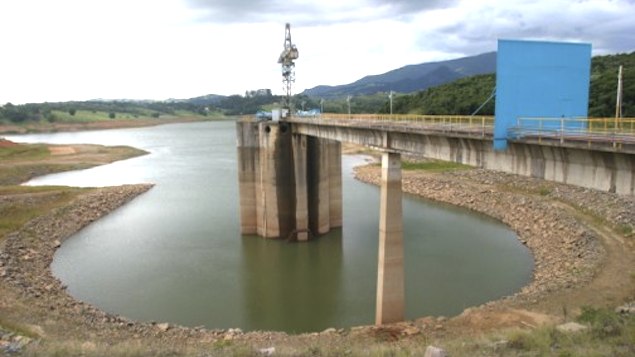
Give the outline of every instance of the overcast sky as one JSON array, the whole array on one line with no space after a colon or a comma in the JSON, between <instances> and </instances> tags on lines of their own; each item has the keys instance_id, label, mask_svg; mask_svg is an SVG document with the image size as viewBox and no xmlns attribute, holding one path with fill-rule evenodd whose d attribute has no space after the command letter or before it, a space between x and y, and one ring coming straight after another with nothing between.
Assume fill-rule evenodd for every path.
<instances>
[{"instance_id":1,"label":"overcast sky","mask_svg":"<svg viewBox=\"0 0 635 357\"><path fill-rule=\"evenodd\" d=\"M247 89L270 88L275 93L282 93L280 68L277 59L283 47L285 22L290 22L293 41L299 49L300 57L296 63L296 93L320 84L333 85L348 83L370 74L379 74L406 65L468 56L496 50L498 39L533 39L592 43L594 55L633 52L635 48L635 0L467 0L445 1L410 0L285 0L1 0L0 8L0 104L97 99L151 99L186 98L208 94L243 94Z\"/></svg>"}]
</instances>

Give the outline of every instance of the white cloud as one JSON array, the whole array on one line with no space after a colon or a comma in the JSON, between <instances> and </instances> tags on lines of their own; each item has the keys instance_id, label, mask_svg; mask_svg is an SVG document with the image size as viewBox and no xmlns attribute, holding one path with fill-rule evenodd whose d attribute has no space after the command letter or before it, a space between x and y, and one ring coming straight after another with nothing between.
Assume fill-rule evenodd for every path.
<instances>
[{"instance_id":1,"label":"white cloud","mask_svg":"<svg viewBox=\"0 0 635 357\"><path fill-rule=\"evenodd\" d=\"M281 76L276 61L283 45L285 22L292 22L292 37L301 52L296 67L296 92L321 84L333 85L351 82L369 74L379 74L404 65L477 54L495 50L498 38L523 38L591 42L596 54L635 51L635 0L513 0L451 1L381 0L329 1L164 0L160 1L144 0L8 0L0 2L0 28L3 50L0 60L0 103L82 100L94 98L184 98L207 94L242 94L246 89L269 88L281 94Z\"/></svg>"}]
</instances>

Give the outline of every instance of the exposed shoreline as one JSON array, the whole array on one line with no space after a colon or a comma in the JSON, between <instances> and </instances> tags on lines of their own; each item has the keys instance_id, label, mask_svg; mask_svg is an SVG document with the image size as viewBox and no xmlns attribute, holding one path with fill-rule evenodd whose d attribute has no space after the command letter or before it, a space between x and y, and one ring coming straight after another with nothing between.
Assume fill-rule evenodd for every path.
<instances>
[{"instance_id":1,"label":"exposed shoreline","mask_svg":"<svg viewBox=\"0 0 635 357\"><path fill-rule=\"evenodd\" d=\"M404 171L403 190L426 198L467 208L498 219L516 231L520 240L531 249L535 262L534 276L530 284L514 295L468 309L459 316L449 319L423 318L395 325L406 336L423 334L433 336L469 333L512 326L522 323L537 323L529 316L534 313L552 317L557 316L566 304L572 311L586 304L617 304L634 297L633 263L633 237L627 237L610 243L618 235L614 232L602 233L600 226L635 226L635 202L633 198L494 172L474 169L436 174L417 171ZM105 312L86 303L73 299L50 270L54 252L64 240L87 225L114 210L150 189L152 185L131 185L96 189L81 195L70 204L31 221L18 231L10 234L0 244L0 292L31 306L37 312L27 318L36 336L48 339L90 341L95 344L126 340L142 341L167 350L198 349L216 341L239 341L251 345L272 343L298 345L324 338L324 334L289 335L281 332L243 332L236 330L210 330L180 327L164 323L143 323ZM330 343L346 344L355 338L372 335L378 330L372 326L350 328L350 332L327 332ZM380 170L376 167L368 166L356 168L356 177L364 182L378 183ZM602 273L610 270L617 280L624 284L594 287ZM590 218L602 218L602 222L591 225ZM508 318L510 314L522 315L516 320ZM616 253L623 256L618 262ZM7 309L0 301L0 309ZM483 316L490 320L484 324Z\"/></svg>"},{"instance_id":2,"label":"exposed shoreline","mask_svg":"<svg viewBox=\"0 0 635 357\"><path fill-rule=\"evenodd\" d=\"M116 119L97 121L56 122L51 123L45 122L26 123L21 125L0 123L0 136L5 135L12 135L61 132L70 132L94 130L122 129L127 128L135 128L162 125L167 124L197 122L207 121L228 120L232 119L207 118L189 117L168 117L164 118L149 118L127 119Z\"/></svg>"}]
</instances>

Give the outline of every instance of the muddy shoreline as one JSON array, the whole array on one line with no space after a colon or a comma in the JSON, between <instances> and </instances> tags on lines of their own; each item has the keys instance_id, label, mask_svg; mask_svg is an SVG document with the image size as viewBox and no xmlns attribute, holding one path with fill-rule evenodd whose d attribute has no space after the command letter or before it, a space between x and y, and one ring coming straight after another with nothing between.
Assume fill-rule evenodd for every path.
<instances>
[{"instance_id":1,"label":"muddy shoreline","mask_svg":"<svg viewBox=\"0 0 635 357\"><path fill-rule=\"evenodd\" d=\"M170 117L166 118L149 118L127 119L117 119L96 121L58 122L48 123L50 122L42 122L26 123L21 125L13 124L4 124L0 123L0 135L11 135L41 133L72 132L81 131L100 130L147 127L167 124L197 122L209 120L225 120L223 119L212 119L192 117Z\"/></svg>"},{"instance_id":2,"label":"muddy shoreline","mask_svg":"<svg viewBox=\"0 0 635 357\"><path fill-rule=\"evenodd\" d=\"M484 328L483 323L472 326L475 313L482 314L503 309L524 309L545 314L557 314L561 307L558 302L549 304L550 297L558 295L573 296L573 292L590 284L605 267L609 253L598 232L588 221L588 217L601 220L601 224L616 227L635 227L635 202L632 197L623 196L494 172L474 169L434 174L418 171L403 171L403 191L429 199L467 208L498 219L516 231L520 240L531 250L536 262L532 282L514 295L466 310L465 314L449 319L423 318L397 325L398 332L406 336L424 334L431 336L443 335L449 329L474 331ZM197 349L219 341L242 341L251 345L278 343L305 344L328 335L330 339L343 343L360 335L376 333L377 328L371 326L291 336L280 332L243 332L237 329L215 330L182 327L160 322L143 323L105 312L86 303L73 299L59 280L52 276L50 268L54 253L64 240L87 225L114 210L150 189L153 185L131 185L96 189L81 195L70 204L31 221L18 231L10 234L0 244L0 280L3 292L30 306L36 312L27 319L39 338L59 340L80 340L98 344L124 340L145 341L160 349L191 348ZM371 166L356 168L356 177L362 181L377 184L379 180L379 168ZM632 278L629 285L617 287L607 303L613 303L633 296ZM633 256L633 237L624 237L622 244L627 263ZM584 297L572 302L572 308L585 304ZM632 268L623 271L625 281L633 272ZM497 328L496 321L492 321L490 328Z\"/></svg>"}]
</instances>

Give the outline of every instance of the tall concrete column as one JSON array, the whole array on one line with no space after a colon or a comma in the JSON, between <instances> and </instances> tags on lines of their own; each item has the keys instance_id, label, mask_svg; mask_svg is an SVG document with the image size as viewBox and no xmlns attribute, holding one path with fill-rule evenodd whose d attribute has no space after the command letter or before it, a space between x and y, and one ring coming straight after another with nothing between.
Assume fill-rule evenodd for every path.
<instances>
[{"instance_id":1,"label":"tall concrete column","mask_svg":"<svg viewBox=\"0 0 635 357\"><path fill-rule=\"evenodd\" d=\"M324 234L329 232L331 227L330 220L330 193L329 182L330 180L328 146L327 140L315 138L308 138L308 166L309 206L311 231L315 234Z\"/></svg>"},{"instance_id":2,"label":"tall concrete column","mask_svg":"<svg viewBox=\"0 0 635 357\"><path fill-rule=\"evenodd\" d=\"M257 227L258 235L267 238L287 238L288 234L294 230L295 214L294 210L295 182L292 153L291 135L286 124L281 123L259 122L259 169L256 176Z\"/></svg>"},{"instance_id":3,"label":"tall concrete column","mask_svg":"<svg viewBox=\"0 0 635 357\"><path fill-rule=\"evenodd\" d=\"M296 239L299 241L305 241L309 239L309 235L308 231L309 227L308 189L307 180L307 137L303 135L294 135L292 139L293 158L295 174L295 219Z\"/></svg>"},{"instance_id":4,"label":"tall concrete column","mask_svg":"<svg viewBox=\"0 0 635 357\"><path fill-rule=\"evenodd\" d=\"M377 288L376 311L376 325L382 324L403 321L404 317L405 303L404 278L404 258L403 235L402 202L401 175L401 164L400 153L382 153L382 168L379 233L378 278Z\"/></svg>"},{"instance_id":5,"label":"tall concrete column","mask_svg":"<svg viewBox=\"0 0 635 357\"><path fill-rule=\"evenodd\" d=\"M343 210L342 205L342 183L341 160L341 143L333 140L329 142L329 189L330 219L329 219L331 227L342 227L342 214Z\"/></svg>"},{"instance_id":6,"label":"tall concrete column","mask_svg":"<svg viewBox=\"0 0 635 357\"><path fill-rule=\"evenodd\" d=\"M240 230L241 234L257 234L257 218L256 214L257 206L256 195L257 179L259 168L259 143L257 127L253 123L243 122L237 122L237 141L239 193L240 201Z\"/></svg>"}]
</instances>

